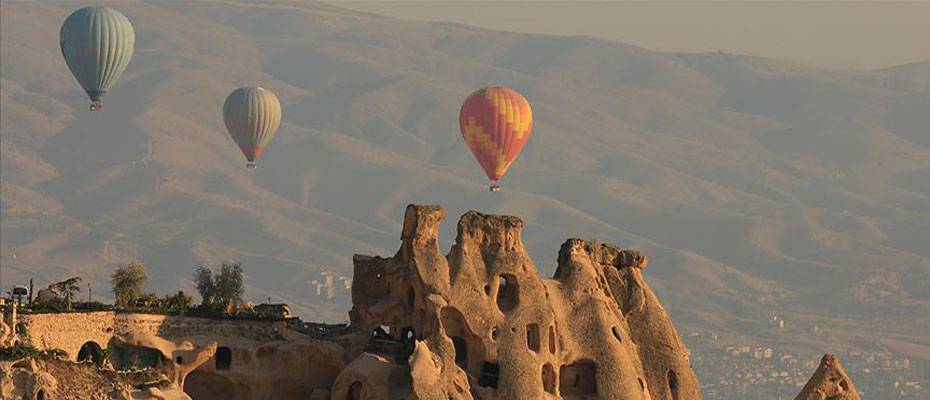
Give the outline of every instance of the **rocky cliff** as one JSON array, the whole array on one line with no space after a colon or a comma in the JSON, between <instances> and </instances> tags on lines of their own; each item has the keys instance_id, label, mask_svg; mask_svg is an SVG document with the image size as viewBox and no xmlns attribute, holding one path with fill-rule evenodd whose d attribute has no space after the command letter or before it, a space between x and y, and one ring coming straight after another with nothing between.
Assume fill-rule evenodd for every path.
<instances>
[{"instance_id":1,"label":"rocky cliff","mask_svg":"<svg viewBox=\"0 0 930 400\"><path fill-rule=\"evenodd\" d=\"M701 399L699 386L684 347L663 308L641 276L648 259L637 251L575 239L566 240L559 253L558 267L552 280L540 277L521 240L522 221L518 218L469 212L459 220L457 237L449 254L443 255L437 245L439 224L447 216L439 206L409 206L406 211L399 252L392 258L356 256L351 324L365 332L373 332L373 340L396 341L413 353L406 367L365 355L349 365L332 386L334 398L381 398L405 391L408 382L411 397L426 399L549 399Z\"/></svg>"},{"instance_id":2,"label":"rocky cliff","mask_svg":"<svg viewBox=\"0 0 930 400\"><path fill-rule=\"evenodd\" d=\"M823 357L819 366L795 400L860 400L857 390L843 368L838 357L832 354L828 354Z\"/></svg>"}]
</instances>

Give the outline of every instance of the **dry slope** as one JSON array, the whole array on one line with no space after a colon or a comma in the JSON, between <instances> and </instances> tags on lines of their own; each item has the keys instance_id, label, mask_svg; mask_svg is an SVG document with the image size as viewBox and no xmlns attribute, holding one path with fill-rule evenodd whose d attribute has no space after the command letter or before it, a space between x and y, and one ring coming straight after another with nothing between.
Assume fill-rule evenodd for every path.
<instances>
[{"instance_id":1,"label":"dry slope","mask_svg":"<svg viewBox=\"0 0 930 400\"><path fill-rule=\"evenodd\" d=\"M665 267L649 274L681 328L710 330L737 338L759 334L773 313L787 314L797 329L782 339L833 352L805 333L821 317L841 314L832 341L856 348L855 332L886 335L910 347L930 346L916 317L930 314L930 167L927 62L872 72L827 71L774 60L727 54L666 54L604 40L497 32L450 24L401 21L313 3L178 2L111 2L132 20L138 33L136 55L102 113L87 113L86 101L59 56L57 25L81 3L2 2L0 160L0 258L3 288L35 276L38 286L78 274L94 285L94 295L108 295L106 279L115 263L136 257L146 262L156 290L190 289L189 275L194 264L240 259L248 275L248 297L287 300L305 317L339 320L350 305L321 303L309 286L322 270L350 275L350 253L387 251L398 228L399 208L410 202L444 203L455 215L470 209L520 216L527 224L526 249L536 260L553 260L561 239L582 234L637 246ZM516 87L532 102L536 119L534 136L504 182L505 191L491 197L483 188L483 177L457 133L458 102L473 89L490 83ZM240 154L224 132L219 109L229 90L242 84L263 84L281 96L285 122L254 175L244 171ZM448 246L454 229L445 227L439 239ZM549 261L538 266L548 276L557 266Z\"/></svg>"}]
</instances>

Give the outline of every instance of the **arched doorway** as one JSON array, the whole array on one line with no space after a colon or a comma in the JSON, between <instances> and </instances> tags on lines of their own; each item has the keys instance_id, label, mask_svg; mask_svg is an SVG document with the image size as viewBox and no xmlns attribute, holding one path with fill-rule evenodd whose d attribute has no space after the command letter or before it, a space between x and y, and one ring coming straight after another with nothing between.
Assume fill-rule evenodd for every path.
<instances>
[{"instance_id":1,"label":"arched doorway","mask_svg":"<svg viewBox=\"0 0 930 400\"><path fill-rule=\"evenodd\" d=\"M93 341L88 341L81 347L77 356L77 362L92 361L96 366L101 366L105 358L103 350L100 345Z\"/></svg>"},{"instance_id":2,"label":"arched doorway","mask_svg":"<svg viewBox=\"0 0 930 400\"><path fill-rule=\"evenodd\" d=\"M215 355L215 370L228 370L231 368L232 360L232 353L230 348L225 346L217 348Z\"/></svg>"},{"instance_id":3,"label":"arched doorway","mask_svg":"<svg viewBox=\"0 0 930 400\"><path fill-rule=\"evenodd\" d=\"M347 393L347 400L361 400L363 397L363 386L361 382L355 381L350 387Z\"/></svg>"}]
</instances>

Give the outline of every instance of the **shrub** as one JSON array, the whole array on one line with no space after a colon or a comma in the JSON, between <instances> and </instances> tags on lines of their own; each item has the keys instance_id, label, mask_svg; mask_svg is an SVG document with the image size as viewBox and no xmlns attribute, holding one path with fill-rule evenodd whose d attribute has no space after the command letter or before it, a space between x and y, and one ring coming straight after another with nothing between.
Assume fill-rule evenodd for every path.
<instances>
[{"instance_id":1,"label":"shrub","mask_svg":"<svg viewBox=\"0 0 930 400\"><path fill-rule=\"evenodd\" d=\"M165 295L160 301L162 309L169 313L184 313L193 303L193 298L182 291L178 291L175 295Z\"/></svg>"},{"instance_id":2,"label":"shrub","mask_svg":"<svg viewBox=\"0 0 930 400\"><path fill-rule=\"evenodd\" d=\"M215 270L202 266L195 267L194 278L197 290L202 298L202 305L217 305L228 308L236 304L241 303L241 298L244 291L243 287L244 279L241 264L224 262Z\"/></svg>"},{"instance_id":3,"label":"shrub","mask_svg":"<svg viewBox=\"0 0 930 400\"><path fill-rule=\"evenodd\" d=\"M135 305L139 299L145 296L144 291L144 285L148 278L145 272L144 265L136 261L132 261L126 264L120 264L111 276L111 281L115 298L115 305L118 307L125 307Z\"/></svg>"},{"instance_id":4,"label":"shrub","mask_svg":"<svg viewBox=\"0 0 930 400\"><path fill-rule=\"evenodd\" d=\"M74 310L85 311L109 311L113 309L113 306L103 303L94 301L90 302L74 303Z\"/></svg>"},{"instance_id":5,"label":"shrub","mask_svg":"<svg viewBox=\"0 0 930 400\"><path fill-rule=\"evenodd\" d=\"M12 347L0 348L0 360L7 361L11 361L33 356L40 354L39 350L31 346L19 344Z\"/></svg>"},{"instance_id":6,"label":"shrub","mask_svg":"<svg viewBox=\"0 0 930 400\"><path fill-rule=\"evenodd\" d=\"M33 305L31 309L31 313L35 314L52 313L61 313L68 312L69 310L65 301L58 299L60 300L49 301Z\"/></svg>"}]
</instances>

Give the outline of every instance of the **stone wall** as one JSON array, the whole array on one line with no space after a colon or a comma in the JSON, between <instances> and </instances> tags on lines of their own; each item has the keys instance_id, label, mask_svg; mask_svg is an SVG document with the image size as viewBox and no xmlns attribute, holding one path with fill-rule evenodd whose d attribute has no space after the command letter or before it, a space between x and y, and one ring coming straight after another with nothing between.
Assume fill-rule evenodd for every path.
<instances>
[{"instance_id":1,"label":"stone wall","mask_svg":"<svg viewBox=\"0 0 930 400\"><path fill-rule=\"evenodd\" d=\"M22 341L42 350L55 349L65 350L70 358L75 359L81 347L88 342L95 342L102 348L106 348L113 335L153 335L172 340L182 340L197 337L222 337L241 338L259 342L281 339L287 327L284 321L223 320L163 315L108 312L76 312L68 313L19 315L19 321L26 325L27 331Z\"/></svg>"},{"instance_id":2,"label":"stone wall","mask_svg":"<svg viewBox=\"0 0 930 400\"><path fill-rule=\"evenodd\" d=\"M21 341L42 350L60 349L65 351L70 359L76 359L80 349L85 343L93 341L105 349L113 334L115 323L115 314L111 312L90 312L86 313L21 314L18 321L26 325L26 334L20 337Z\"/></svg>"}]
</instances>

